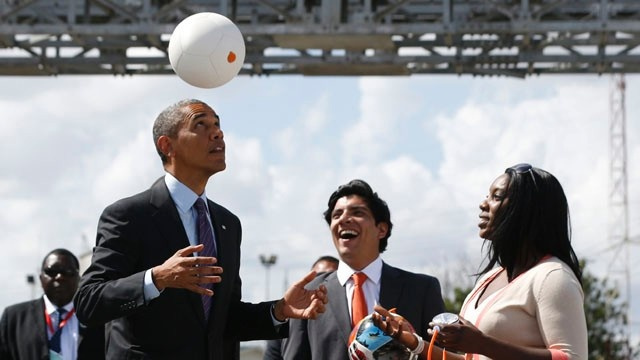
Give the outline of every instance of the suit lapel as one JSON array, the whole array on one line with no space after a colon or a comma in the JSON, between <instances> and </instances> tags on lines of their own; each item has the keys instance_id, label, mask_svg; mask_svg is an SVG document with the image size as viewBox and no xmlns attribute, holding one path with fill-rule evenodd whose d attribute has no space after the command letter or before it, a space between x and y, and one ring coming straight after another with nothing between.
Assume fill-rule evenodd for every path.
<instances>
[{"instance_id":1,"label":"suit lapel","mask_svg":"<svg viewBox=\"0 0 640 360\"><path fill-rule=\"evenodd\" d=\"M188 238L186 234L175 204L172 200L163 178L160 178L152 185L151 190L150 204L156 209L152 216L159 232L163 237L165 251L168 251L168 256L172 256L178 250L190 245ZM185 290L188 300L195 312L197 317L201 322L204 327L205 320L201 297L198 294Z\"/></svg>"},{"instance_id":2,"label":"suit lapel","mask_svg":"<svg viewBox=\"0 0 640 360\"><path fill-rule=\"evenodd\" d=\"M33 323L37 329L34 334L35 339L35 343L32 345L36 348L40 359L48 358L49 354L48 341L48 337L44 313L45 311L45 307L43 298L41 296L37 301L33 301L28 316L32 317Z\"/></svg>"},{"instance_id":3,"label":"suit lapel","mask_svg":"<svg viewBox=\"0 0 640 360\"><path fill-rule=\"evenodd\" d=\"M228 252L227 246L229 245L229 241L224 241L227 234L227 226L225 223L222 213L219 208L217 204L216 204L210 200L208 200L209 213L214 233L218 258L219 262L223 264L224 258L224 254L226 250Z\"/></svg>"},{"instance_id":4,"label":"suit lapel","mask_svg":"<svg viewBox=\"0 0 640 360\"><path fill-rule=\"evenodd\" d=\"M162 177L152 185L150 203L155 209L155 211L152 216L156 225L164 239L167 248L172 254L176 251L190 245L175 204L173 201Z\"/></svg>"},{"instance_id":5,"label":"suit lapel","mask_svg":"<svg viewBox=\"0 0 640 360\"><path fill-rule=\"evenodd\" d=\"M379 294L380 301L380 305L388 309L400 307L399 306L401 300L402 289L404 285L404 282L395 269L383 262L383 264L381 275L380 296Z\"/></svg>"},{"instance_id":6,"label":"suit lapel","mask_svg":"<svg viewBox=\"0 0 640 360\"><path fill-rule=\"evenodd\" d=\"M331 309L331 312L334 318L329 321L335 321L341 334L340 338L344 340L345 347L349 345L347 343L351 330L351 323L345 289L345 288L340 284L335 271L334 273L329 274L325 282L325 287L326 285L329 300L328 304Z\"/></svg>"},{"instance_id":7,"label":"suit lapel","mask_svg":"<svg viewBox=\"0 0 640 360\"><path fill-rule=\"evenodd\" d=\"M232 265L235 260L231 258L235 252L233 248L235 241L229 237L233 237L237 229L232 229L230 224L226 224L227 220L220 206L208 199L208 206L215 239L218 261L216 265L226 269L231 269L235 266ZM220 291L221 287L228 284L214 284L213 290L214 292L213 300L211 304L212 308L212 312L210 316L211 323L207 325L210 327L220 325L221 321L212 320L212 318L219 318L224 315L223 312L227 311L224 305L219 298L215 294ZM220 328L214 332L221 332L224 330ZM227 278L226 281L232 281ZM225 274L222 275L224 279Z\"/></svg>"}]
</instances>

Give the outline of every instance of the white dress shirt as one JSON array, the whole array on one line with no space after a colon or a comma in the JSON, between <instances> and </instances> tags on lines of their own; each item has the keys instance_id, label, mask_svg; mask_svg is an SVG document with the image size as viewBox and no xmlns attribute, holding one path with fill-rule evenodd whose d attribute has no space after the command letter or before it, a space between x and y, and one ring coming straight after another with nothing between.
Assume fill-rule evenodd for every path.
<instances>
[{"instance_id":1,"label":"white dress shirt","mask_svg":"<svg viewBox=\"0 0 640 360\"><path fill-rule=\"evenodd\" d=\"M375 305L379 303L380 285L381 274L383 262L379 256L376 259L359 272L367 274L367 279L362 287L367 304L367 313L371 314ZM354 288L354 283L351 277L354 273L358 272L342 261L340 261L336 274L341 285L345 287L345 294L346 294L349 311L351 317L351 305Z\"/></svg>"}]
</instances>

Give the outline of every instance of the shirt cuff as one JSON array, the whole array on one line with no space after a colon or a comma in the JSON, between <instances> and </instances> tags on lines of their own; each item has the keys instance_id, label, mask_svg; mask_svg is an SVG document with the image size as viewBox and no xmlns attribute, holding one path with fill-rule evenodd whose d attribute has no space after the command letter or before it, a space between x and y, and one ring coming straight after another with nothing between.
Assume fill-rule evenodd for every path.
<instances>
[{"instance_id":1,"label":"shirt cuff","mask_svg":"<svg viewBox=\"0 0 640 360\"><path fill-rule=\"evenodd\" d=\"M278 327L287 323L288 323L288 319L285 319L285 321L279 321L275 316L275 306L276 302L274 302L273 304L272 302L270 309L270 313L272 320L273 323L275 327Z\"/></svg>"},{"instance_id":2,"label":"shirt cuff","mask_svg":"<svg viewBox=\"0 0 640 360\"><path fill-rule=\"evenodd\" d=\"M144 279L144 283L143 290L145 303L148 303L160 295L160 292L157 288L153 282L152 275L152 270L150 269L145 272Z\"/></svg>"}]
</instances>

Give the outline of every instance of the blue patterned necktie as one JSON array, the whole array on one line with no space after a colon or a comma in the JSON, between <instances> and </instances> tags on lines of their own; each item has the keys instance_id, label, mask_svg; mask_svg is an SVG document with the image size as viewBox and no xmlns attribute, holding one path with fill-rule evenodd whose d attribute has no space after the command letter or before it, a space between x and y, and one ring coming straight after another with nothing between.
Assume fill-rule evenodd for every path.
<instances>
[{"instance_id":1,"label":"blue patterned necktie","mask_svg":"<svg viewBox=\"0 0 640 360\"><path fill-rule=\"evenodd\" d=\"M211 225L208 219L209 215L204 201L202 198L198 198L194 204L197 214L197 230L199 242L204 245L204 249L199 254L199 256L208 257L217 257L217 253L214 239ZM211 302L211 297L202 294L202 300L205 317L208 319ZM201 286L209 289L213 289L213 284L201 284Z\"/></svg>"},{"instance_id":2,"label":"blue patterned necktie","mask_svg":"<svg viewBox=\"0 0 640 360\"><path fill-rule=\"evenodd\" d=\"M62 308L58 308L55 313L57 314L57 321L53 327L55 329L54 333L49 341L49 349L57 353L61 353L61 338L62 328L59 327L61 323L64 315L67 311Z\"/></svg>"}]
</instances>

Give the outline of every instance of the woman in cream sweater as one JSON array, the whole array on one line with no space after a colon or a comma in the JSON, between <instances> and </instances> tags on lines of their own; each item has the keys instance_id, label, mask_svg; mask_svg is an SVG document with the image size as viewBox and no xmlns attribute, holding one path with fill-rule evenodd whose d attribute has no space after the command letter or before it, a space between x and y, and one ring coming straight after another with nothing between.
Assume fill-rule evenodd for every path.
<instances>
[{"instance_id":1,"label":"woman in cream sweater","mask_svg":"<svg viewBox=\"0 0 640 360\"><path fill-rule=\"evenodd\" d=\"M488 264L480 271L480 277L475 287L465 299L458 322L440 327L432 353L433 359L441 359L445 348L447 359L484 360L587 360L587 331L581 283L581 271L570 241L571 232L568 205L563 189L558 181L551 173L527 164L519 164L509 168L491 184L487 197L480 204L479 236L486 240ZM374 317L379 327L395 337L411 350L426 358L429 346L418 336L411 333L400 317L391 316L387 310L379 307Z\"/></svg>"}]
</instances>

